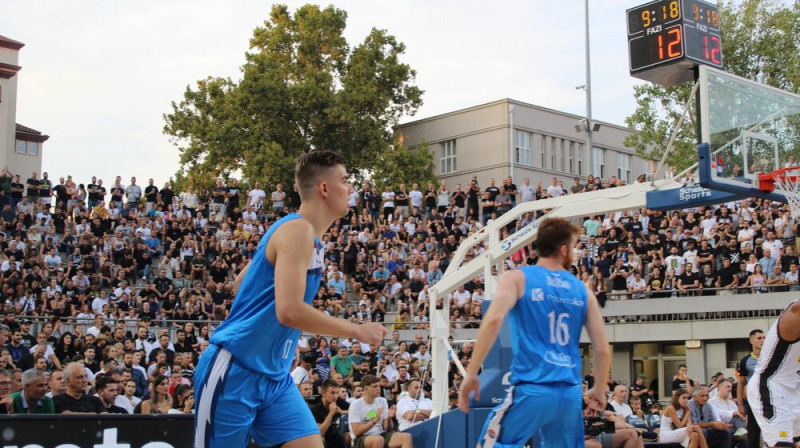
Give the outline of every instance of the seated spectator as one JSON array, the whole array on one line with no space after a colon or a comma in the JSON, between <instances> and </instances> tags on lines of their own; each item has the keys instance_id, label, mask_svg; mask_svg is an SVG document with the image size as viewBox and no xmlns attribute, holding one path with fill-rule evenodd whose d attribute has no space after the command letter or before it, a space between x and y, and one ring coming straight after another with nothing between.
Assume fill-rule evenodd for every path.
<instances>
[{"instance_id":1,"label":"seated spectator","mask_svg":"<svg viewBox=\"0 0 800 448\"><path fill-rule=\"evenodd\" d=\"M728 426L733 436L742 436L747 434L746 428L747 424L745 420L747 416L739 415L737 402L732 398L732 384L728 379L724 379L719 382L716 395L707 401L714 409L716 414L720 420Z\"/></svg>"},{"instance_id":2,"label":"seated spectator","mask_svg":"<svg viewBox=\"0 0 800 448\"><path fill-rule=\"evenodd\" d=\"M150 383L150 398L141 402L135 409L133 413L140 414L167 414L172 407L172 400L169 394L169 377L164 375L154 375Z\"/></svg>"},{"instance_id":3,"label":"seated spectator","mask_svg":"<svg viewBox=\"0 0 800 448\"><path fill-rule=\"evenodd\" d=\"M396 406L389 407L387 400L380 396L381 392L380 380L376 376L368 375L361 380L364 393L363 397L353 402L349 411L349 421L351 437L355 447L394 447L409 448L413 447L411 435L407 433L397 433L392 430L392 422L396 414Z\"/></svg>"},{"instance_id":4,"label":"seated spectator","mask_svg":"<svg viewBox=\"0 0 800 448\"><path fill-rule=\"evenodd\" d=\"M659 434L659 441L662 443L677 443L690 448L696 448L700 446L706 447L704 435L701 428L692 424L691 415L691 410L688 405L689 395L685 389L680 388L673 391L671 403L665 408L661 418L661 422Z\"/></svg>"},{"instance_id":5,"label":"seated spectator","mask_svg":"<svg viewBox=\"0 0 800 448\"><path fill-rule=\"evenodd\" d=\"M695 385L695 381L688 377L688 370L686 364L680 364L678 369L678 373L673 377L672 386L673 391L680 389L684 389L691 394L694 389Z\"/></svg>"},{"instance_id":6,"label":"seated spectator","mask_svg":"<svg viewBox=\"0 0 800 448\"><path fill-rule=\"evenodd\" d=\"M343 433L340 429L341 421L349 407L349 403L345 400L339 399L339 386L334 380L324 380L320 388L321 398L319 402L310 406L311 411L319 427L326 448L343 448L350 445L346 443Z\"/></svg>"},{"instance_id":7,"label":"seated spectator","mask_svg":"<svg viewBox=\"0 0 800 448\"><path fill-rule=\"evenodd\" d=\"M628 396L628 389L626 385L618 385L614 388L612 397L609 403L614 410L614 411L620 418L624 419L633 413L630 406L627 402Z\"/></svg>"},{"instance_id":8,"label":"seated spectator","mask_svg":"<svg viewBox=\"0 0 800 448\"><path fill-rule=\"evenodd\" d=\"M46 376L44 372L35 369L31 369L24 372L22 376L22 391L11 394L10 397L13 402L13 414L55 414L55 406L53 400L46 395L48 384Z\"/></svg>"},{"instance_id":9,"label":"seated spectator","mask_svg":"<svg viewBox=\"0 0 800 448\"><path fill-rule=\"evenodd\" d=\"M708 389L704 386L698 386L693 393L693 397L688 403L691 414L691 420L693 425L698 425L702 430L705 438L709 446L718 446L721 448L727 448L731 446L731 433L727 425L720 420L712 406L708 404L709 396Z\"/></svg>"},{"instance_id":10,"label":"seated spectator","mask_svg":"<svg viewBox=\"0 0 800 448\"><path fill-rule=\"evenodd\" d=\"M180 384L175 390L173 396L172 407L168 412L168 414L192 414L193 412L195 403L194 390L191 385L185 384Z\"/></svg>"},{"instance_id":11,"label":"seated spectator","mask_svg":"<svg viewBox=\"0 0 800 448\"><path fill-rule=\"evenodd\" d=\"M405 386L405 390L398 400L397 409L397 417L399 424L398 430L404 431L410 427L422 421L429 419L432 411L432 402L426 398L420 387L420 381L416 378L412 378Z\"/></svg>"},{"instance_id":12,"label":"seated spectator","mask_svg":"<svg viewBox=\"0 0 800 448\"><path fill-rule=\"evenodd\" d=\"M95 387L97 395L104 407L105 412L113 414L128 414L129 412L120 406L114 405L119 395L119 384L111 375L107 374L100 377L96 380Z\"/></svg>"},{"instance_id":13,"label":"seated spectator","mask_svg":"<svg viewBox=\"0 0 800 448\"><path fill-rule=\"evenodd\" d=\"M749 287L751 293L755 294L760 293L765 293L769 291L765 287L767 282L767 278L764 274L763 267L759 264L755 264L753 273L747 277L744 287Z\"/></svg>"},{"instance_id":14,"label":"seated spectator","mask_svg":"<svg viewBox=\"0 0 800 448\"><path fill-rule=\"evenodd\" d=\"M74 362L67 365L64 369L64 379L68 388L65 393L53 397L54 404L56 413L63 414L93 414L106 413L105 407L99 398L87 394L88 379L85 367L81 363Z\"/></svg>"}]
</instances>

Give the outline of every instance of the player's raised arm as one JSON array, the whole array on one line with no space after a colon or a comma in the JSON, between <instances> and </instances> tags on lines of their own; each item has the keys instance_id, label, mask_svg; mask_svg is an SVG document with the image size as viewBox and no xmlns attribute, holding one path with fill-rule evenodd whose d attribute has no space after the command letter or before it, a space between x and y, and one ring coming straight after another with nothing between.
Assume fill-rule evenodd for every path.
<instances>
[{"instance_id":1,"label":"player's raised arm","mask_svg":"<svg viewBox=\"0 0 800 448\"><path fill-rule=\"evenodd\" d=\"M800 337L800 301L795 301L780 317L778 327L779 336L786 341L797 341Z\"/></svg>"},{"instance_id":2,"label":"player's raised arm","mask_svg":"<svg viewBox=\"0 0 800 448\"><path fill-rule=\"evenodd\" d=\"M275 266L275 302L277 318L281 324L312 333L351 337L368 344L379 344L387 332L381 324L371 323L356 325L346 320L328 316L315 309L303 301L306 285L306 273L311 260L314 246L314 235L312 226L306 221L298 219L285 223L272 236L267 246L267 258Z\"/></svg>"}]
</instances>

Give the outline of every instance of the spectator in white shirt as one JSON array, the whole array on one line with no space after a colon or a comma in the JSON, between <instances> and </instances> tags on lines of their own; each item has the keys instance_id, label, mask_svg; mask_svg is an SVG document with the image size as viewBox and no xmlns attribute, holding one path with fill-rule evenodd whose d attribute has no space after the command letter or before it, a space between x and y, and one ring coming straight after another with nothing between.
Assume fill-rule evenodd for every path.
<instances>
[{"instance_id":1,"label":"spectator in white shirt","mask_svg":"<svg viewBox=\"0 0 800 448\"><path fill-rule=\"evenodd\" d=\"M397 417L399 425L399 431L404 431L410 427L422 421L429 419L432 411L431 401L426 399L421 389L419 380L413 377L405 386L406 391L400 395L397 406Z\"/></svg>"},{"instance_id":2,"label":"spectator in white shirt","mask_svg":"<svg viewBox=\"0 0 800 448\"><path fill-rule=\"evenodd\" d=\"M632 414L633 412L630 406L627 402L628 394L628 389L626 385L617 385L614 389L612 398L609 402L613 408L615 413L623 419Z\"/></svg>"}]
</instances>

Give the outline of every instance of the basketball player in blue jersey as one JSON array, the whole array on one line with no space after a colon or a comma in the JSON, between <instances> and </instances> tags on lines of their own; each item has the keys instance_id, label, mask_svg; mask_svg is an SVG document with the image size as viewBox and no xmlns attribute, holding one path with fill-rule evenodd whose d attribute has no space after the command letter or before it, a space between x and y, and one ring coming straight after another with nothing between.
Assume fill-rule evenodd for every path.
<instances>
[{"instance_id":1,"label":"basketball player in blue jersey","mask_svg":"<svg viewBox=\"0 0 800 448\"><path fill-rule=\"evenodd\" d=\"M301 331L354 338L368 344L379 344L387 332L381 324L371 323L359 325L323 314L310 306L323 274L324 260L320 240L331 224L349 212L348 201L353 189L349 182L343 157L331 151L315 151L298 157L295 175L302 201L300 209L274 223L262 238L253 259L237 277L233 286L237 292L230 314L212 335L209 346L200 358L196 371L195 448L244 448L252 437L260 446L289 448L300 447L323 448L319 428L290 375L290 370Z\"/></svg>"},{"instance_id":2,"label":"basketball player in blue jersey","mask_svg":"<svg viewBox=\"0 0 800 448\"><path fill-rule=\"evenodd\" d=\"M582 327L586 327L594 349L596 378L607 378L610 364L610 352L598 303L592 292L567 270L572 266L572 255L579 233L578 228L568 221L553 217L544 221L538 229L537 250L540 258L536 266L523 267L506 273L502 276L478 334L472 357L460 390L459 407L468 413L471 392L479 399L479 369L495 341L506 315L510 317L513 359L507 398L490 413L478 441L478 447L489 448L520 447L536 434L540 434L542 447L584 447L582 408L582 384L579 342ZM586 392L591 407L600 411L605 409L608 386L604 381L595 381L594 387Z\"/></svg>"}]
</instances>

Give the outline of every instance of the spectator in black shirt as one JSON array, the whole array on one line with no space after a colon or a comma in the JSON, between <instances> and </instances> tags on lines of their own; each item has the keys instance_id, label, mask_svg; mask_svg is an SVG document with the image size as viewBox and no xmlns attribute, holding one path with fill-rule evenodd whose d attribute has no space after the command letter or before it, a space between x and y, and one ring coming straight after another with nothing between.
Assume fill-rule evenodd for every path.
<instances>
[{"instance_id":1,"label":"spectator in black shirt","mask_svg":"<svg viewBox=\"0 0 800 448\"><path fill-rule=\"evenodd\" d=\"M317 403L310 406L310 409L317 423L324 441L326 448L343 448L350 445L346 443L339 426L343 411L349 410L349 405L347 401L339 398L339 385L335 380L328 379L323 382L320 389L321 395L321 400Z\"/></svg>"},{"instance_id":2,"label":"spectator in black shirt","mask_svg":"<svg viewBox=\"0 0 800 448\"><path fill-rule=\"evenodd\" d=\"M32 204L35 203L39 196L40 181L37 178L37 174L35 171L31 173L31 178L26 179L27 192L27 196Z\"/></svg>"},{"instance_id":3,"label":"spectator in black shirt","mask_svg":"<svg viewBox=\"0 0 800 448\"><path fill-rule=\"evenodd\" d=\"M97 379L95 386L97 393L97 398L99 398L105 410L105 412L113 414L128 414L128 411L121 407L115 405L115 402L120 392L120 385L110 374L106 374Z\"/></svg>"},{"instance_id":4,"label":"spectator in black shirt","mask_svg":"<svg viewBox=\"0 0 800 448\"><path fill-rule=\"evenodd\" d=\"M677 287L683 296L691 295L692 291L696 289L700 286L699 276L693 272L693 267L691 263L685 263L683 273L678 277Z\"/></svg>"},{"instance_id":5,"label":"spectator in black shirt","mask_svg":"<svg viewBox=\"0 0 800 448\"><path fill-rule=\"evenodd\" d=\"M731 264L731 260L727 257L722 259L722 269L719 270L717 278L717 287L722 288L719 293L721 295L731 295L738 285L737 269Z\"/></svg>"},{"instance_id":6,"label":"spectator in black shirt","mask_svg":"<svg viewBox=\"0 0 800 448\"><path fill-rule=\"evenodd\" d=\"M64 369L64 378L68 390L64 393L53 397L56 413L63 414L68 414L87 413L92 414L107 413L105 407L99 398L87 394L86 391L88 383L86 369L82 364L74 362L67 365Z\"/></svg>"},{"instance_id":7,"label":"spectator in black shirt","mask_svg":"<svg viewBox=\"0 0 800 448\"><path fill-rule=\"evenodd\" d=\"M710 296L715 295L715 291L712 289L716 287L717 280L717 276L712 272L712 268L711 264L703 264L703 271L699 275L698 282L699 280L700 289L702 290L701 295L706 296Z\"/></svg>"}]
</instances>

